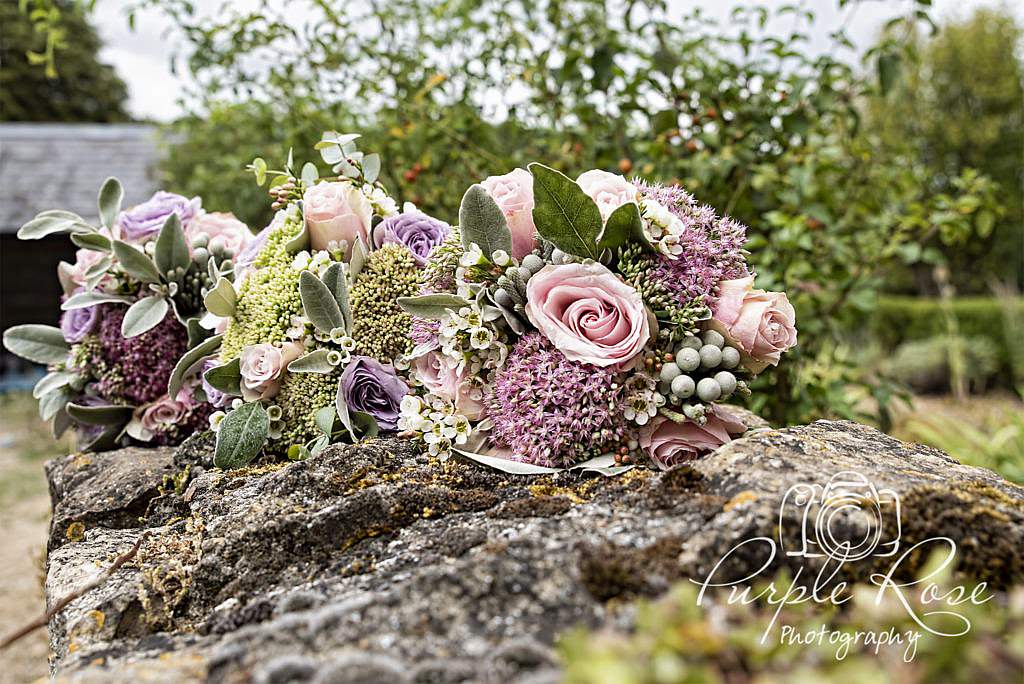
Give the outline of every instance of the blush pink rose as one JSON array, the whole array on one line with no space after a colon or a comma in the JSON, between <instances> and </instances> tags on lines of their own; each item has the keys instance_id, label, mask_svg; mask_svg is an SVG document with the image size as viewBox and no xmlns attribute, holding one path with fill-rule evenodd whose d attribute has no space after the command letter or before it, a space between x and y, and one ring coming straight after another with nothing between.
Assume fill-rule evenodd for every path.
<instances>
[{"instance_id":1,"label":"blush pink rose","mask_svg":"<svg viewBox=\"0 0 1024 684\"><path fill-rule=\"evenodd\" d=\"M278 393L283 374L289 363L299 357L304 349L302 345L294 342L288 342L279 347L265 343L247 346L243 350L240 358L241 388L243 400L252 401L272 398Z\"/></svg>"},{"instance_id":2,"label":"blush pink rose","mask_svg":"<svg viewBox=\"0 0 1024 684\"><path fill-rule=\"evenodd\" d=\"M545 266L528 281L526 312L531 323L555 345L567 358L601 367L615 366L622 367L641 353L650 336L650 323L641 296L631 287L622 282L609 270L598 262Z\"/></svg>"},{"instance_id":3,"label":"blush pink rose","mask_svg":"<svg viewBox=\"0 0 1024 684\"><path fill-rule=\"evenodd\" d=\"M254 237L248 227L229 212L214 212L203 214L198 218L190 223L186 231L186 237L191 241L201 235L206 235L211 249L222 249L234 255L238 254L253 241Z\"/></svg>"},{"instance_id":4,"label":"blush pink rose","mask_svg":"<svg viewBox=\"0 0 1024 684\"><path fill-rule=\"evenodd\" d=\"M516 259L521 259L534 250L536 243L536 229L532 212L534 207L533 180L532 174L520 167L506 174L499 176L489 176L481 184L500 208L505 216L512 235L513 255Z\"/></svg>"},{"instance_id":5,"label":"blush pink rose","mask_svg":"<svg viewBox=\"0 0 1024 684\"><path fill-rule=\"evenodd\" d=\"M718 295L712 306L714 324L746 353L759 368L753 368L754 372L761 370L768 364L777 365L781 354L797 344L797 330L795 324L795 311L784 293L753 289L754 275L743 278L721 281Z\"/></svg>"},{"instance_id":6,"label":"blush pink rose","mask_svg":"<svg viewBox=\"0 0 1024 684\"><path fill-rule=\"evenodd\" d=\"M347 241L348 247L345 254L347 258L357 237L367 241L372 219L372 206L361 190L352 183L342 182L324 182L307 189L303 198L304 216L312 248L316 250L326 249L329 242Z\"/></svg>"},{"instance_id":7,"label":"blush pink rose","mask_svg":"<svg viewBox=\"0 0 1024 684\"><path fill-rule=\"evenodd\" d=\"M470 420L479 420L484 409L482 392L469 383L464 373L460 373L435 352L429 352L413 360L412 367L415 376L432 394L453 402L457 411Z\"/></svg>"},{"instance_id":8,"label":"blush pink rose","mask_svg":"<svg viewBox=\"0 0 1024 684\"><path fill-rule=\"evenodd\" d=\"M179 393L179 398L173 399L166 395L154 402L137 408L127 426L125 431L134 439L145 442L151 441L157 434L171 430L177 425L188 417L188 412L194 405L190 398Z\"/></svg>"},{"instance_id":9,"label":"blush pink rose","mask_svg":"<svg viewBox=\"0 0 1024 684\"><path fill-rule=\"evenodd\" d=\"M684 462L696 459L730 441L733 435L742 434L746 429L745 425L737 418L720 407L715 407L708 414L706 423L701 425L689 420L681 424L662 417L656 418L641 429L639 442L657 467L664 470Z\"/></svg>"},{"instance_id":10,"label":"blush pink rose","mask_svg":"<svg viewBox=\"0 0 1024 684\"><path fill-rule=\"evenodd\" d=\"M607 221L610 215L621 205L637 201L638 191L636 187L622 176L601 170L590 170L580 175L576 181L583 191L597 203L603 221Z\"/></svg>"},{"instance_id":11,"label":"blush pink rose","mask_svg":"<svg viewBox=\"0 0 1024 684\"><path fill-rule=\"evenodd\" d=\"M69 295L79 289L85 287L86 277L86 271L105 257L104 252L84 249L79 249L76 253L76 260L74 264L62 261L58 265L58 278L65 293Z\"/></svg>"}]
</instances>

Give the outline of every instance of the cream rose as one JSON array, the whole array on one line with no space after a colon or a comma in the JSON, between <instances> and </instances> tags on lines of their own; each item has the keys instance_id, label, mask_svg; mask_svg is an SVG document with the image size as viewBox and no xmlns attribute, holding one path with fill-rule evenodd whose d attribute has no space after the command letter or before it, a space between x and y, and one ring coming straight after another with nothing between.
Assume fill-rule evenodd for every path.
<instances>
[{"instance_id":1,"label":"cream rose","mask_svg":"<svg viewBox=\"0 0 1024 684\"><path fill-rule=\"evenodd\" d=\"M58 264L58 278L66 295L70 295L80 288L85 288L86 274L89 268L101 261L106 256L103 252L85 249L79 249L76 253L76 260L74 264L62 261Z\"/></svg>"},{"instance_id":2,"label":"cream rose","mask_svg":"<svg viewBox=\"0 0 1024 684\"><path fill-rule=\"evenodd\" d=\"M610 215L621 205L637 201L638 191L636 187L622 176L601 170L590 170L580 175L576 181L583 191L597 203L603 221L607 221Z\"/></svg>"},{"instance_id":3,"label":"cream rose","mask_svg":"<svg viewBox=\"0 0 1024 684\"><path fill-rule=\"evenodd\" d=\"M131 419L126 427L126 431L132 438L144 442L149 442L159 433L169 431L186 418L193 403L179 393L179 397L175 399L165 396L152 403L136 408Z\"/></svg>"},{"instance_id":4,"label":"cream rose","mask_svg":"<svg viewBox=\"0 0 1024 684\"><path fill-rule=\"evenodd\" d=\"M470 420L479 420L484 410L482 391L471 386L464 374L460 374L456 368L445 362L444 358L435 352L429 352L413 360L412 367L415 376L427 389L430 393L453 402L457 411Z\"/></svg>"},{"instance_id":5,"label":"cream rose","mask_svg":"<svg viewBox=\"0 0 1024 684\"><path fill-rule=\"evenodd\" d=\"M532 213L534 206L533 175L520 167L506 174L499 176L489 176L481 184L500 208L505 216L512 235L513 256L518 260L532 252L536 245L536 228Z\"/></svg>"},{"instance_id":6,"label":"cream rose","mask_svg":"<svg viewBox=\"0 0 1024 684\"><path fill-rule=\"evenodd\" d=\"M747 429L739 419L717 405L707 416L707 422L702 426L690 420L680 424L668 419L659 417L640 430L639 444L647 453L658 468L667 469L684 462L698 458L732 440L732 435L741 434Z\"/></svg>"},{"instance_id":7,"label":"cream rose","mask_svg":"<svg viewBox=\"0 0 1024 684\"><path fill-rule=\"evenodd\" d=\"M204 214L191 222L186 230L186 236L190 242L200 235L205 235L209 241L209 247L212 251L223 250L235 255L239 253L253 241L254 236L246 225L229 212L213 212Z\"/></svg>"},{"instance_id":8,"label":"cream rose","mask_svg":"<svg viewBox=\"0 0 1024 684\"><path fill-rule=\"evenodd\" d=\"M601 264L592 262L584 264L547 265L528 281L526 312L531 323L555 345L567 358L601 367L623 366L641 353L650 336L650 323L641 296Z\"/></svg>"},{"instance_id":9,"label":"cream rose","mask_svg":"<svg viewBox=\"0 0 1024 684\"><path fill-rule=\"evenodd\" d=\"M243 350L240 357L241 389L244 401L253 401L271 398L277 394L280 388L281 378L289 363L299 357L303 350L303 345L293 342L288 342L279 347L265 343L247 346Z\"/></svg>"},{"instance_id":10,"label":"cream rose","mask_svg":"<svg viewBox=\"0 0 1024 684\"><path fill-rule=\"evenodd\" d=\"M777 365L781 354L797 344L797 330L795 324L795 311L784 293L753 289L754 275L743 278L721 281L716 300L712 303L713 319L712 324L738 346L750 358L747 364L753 372L760 372L767 364Z\"/></svg>"},{"instance_id":11,"label":"cream rose","mask_svg":"<svg viewBox=\"0 0 1024 684\"><path fill-rule=\"evenodd\" d=\"M304 216L312 248L316 250L326 249L329 242L347 241L346 259L350 253L351 247L357 237L367 241L372 219L372 206L361 190L352 183L342 182L324 182L307 189L303 198Z\"/></svg>"}]
</instances>

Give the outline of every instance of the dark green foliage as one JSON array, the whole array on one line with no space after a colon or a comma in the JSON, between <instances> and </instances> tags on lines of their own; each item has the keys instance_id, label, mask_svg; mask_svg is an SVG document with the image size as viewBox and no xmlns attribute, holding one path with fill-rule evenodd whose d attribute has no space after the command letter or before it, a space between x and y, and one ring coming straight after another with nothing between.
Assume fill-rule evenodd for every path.
<instances>
[{"instance_id":1,"label":"dark green foliage","mask_svg":"<svg viewBox=\"0 0 1024 684\"><path fill-rule=\"evenodd\" d=\"M101 45L95 29L88 23L77 3L62 9L56 25L63 35L63 46L57 50L57 71L49 75L43 65L31 62L28 53L45 54L48 37L44 32L36 32L28 15L19 11L19 0L0 0L0 121L61 122L117 122L130 120L125 108L128 95L126 87L113 68L98 61L98 52Z\"/></svg>"}]
</instances>

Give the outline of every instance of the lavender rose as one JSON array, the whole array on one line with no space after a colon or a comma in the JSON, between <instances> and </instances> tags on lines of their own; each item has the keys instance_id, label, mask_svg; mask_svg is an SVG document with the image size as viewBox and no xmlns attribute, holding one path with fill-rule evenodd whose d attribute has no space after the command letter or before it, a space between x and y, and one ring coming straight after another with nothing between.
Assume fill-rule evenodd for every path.
<instances>
[{"instance_id":1,"label":"lavender rose","mask_svg":"<svg viewBox=\"0 0 1024 684\"><path fill-rule=\"evenodd\" d=\"M60 328L65 340L69 343L78 343L94 330L99 319L99 306L90 306L64 311L60 319Z\"/></svg>"},{"instance_id":2,"label":"lavender rose","mask_svg":"<svg viewBox=\"0 0 1024 684\"><path fill-rule=\"evenodd\" d=\"M744 433L746 427L739 419L720 407L715 407L707 416L707 421L703 426L689 420L681 424L664 418L657 418L642 429L640 433L640 445L648 454L657 467L664 470L684 462L698 458L732 440L731 435Z\"/></svg>"},{"instance_id":3,"label":"lavender rose","mask_svg":"<svg viewBox=\"0 0 1024 684\"><path fill-rule=\"evenodd\" d=\"M392 365L384 365L369 357L355 355L341 376L341 385L345 401L351 409L368 414L373 417L381 429L390 430L396 429L400 411L401 400L408 391L408 386L396 373Z\"/></svg>"},{"instance_id":4,"label":"lavender rose","mask_svg":"<svg viewBox=\"0 0 1024 684\"><path fill-rule=\"evenodd\" d=\"M187 230L191 222L201 210L201 200L198 196L191 199L172 193L158 191L147 201L121 213L118 222L115 236L132 243L144 243L156 237L167 219L172 213L177 214L181 222L183 229Z\"/></svg>"},{"instance_id":5,"label":"lavender rose","mask_svg":"<svg viewBox=\"0 0 1024 684\"><path fill-rule=\"evenodd\" d=\"M414 209L387 218L375 227L373 234L374 245L378 247L389 243L405 245L411 252L417 264L422 267L427 264L427 258L434 247L440 245L451 230L450 225Z\"/></svg>"}]
</instances>

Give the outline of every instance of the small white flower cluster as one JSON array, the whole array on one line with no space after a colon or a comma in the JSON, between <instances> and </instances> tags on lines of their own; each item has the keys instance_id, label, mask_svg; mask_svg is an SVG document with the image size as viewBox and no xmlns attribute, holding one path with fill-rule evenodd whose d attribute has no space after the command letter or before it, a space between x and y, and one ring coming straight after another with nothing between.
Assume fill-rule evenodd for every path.
<instances>
[{"instance_id":1,"label":"small white flower cluster","mask_svg":"<svg viewBox=\"0 0 1024 684\"><path fill-rule=\"evenodd\" d=\"M454 446L466 444L473 428L468 419L457 412L452 402L434 395L430 394L421 397L407 394L400 404L399 430L417 432L427 445L429 454L446 459Z\"/></svg>"},{"instance_id":2,"label":"small white flower cluster","mask_svg":"<svg viewBox=\"0 0 1024 684\"><path fill-rule=\"evenodd\" d=\"M387 218L398 213L398 206L396 201L388 195L383 188L377 187L370 184L364 184L360 189L372 206L376 213Z\"/></svg>"},{"instance_id":3,"label":"small white flower cluster","mask_svg":"<svg viewBox=\"0 0 1024 684\"><path fill-rule=\"evenodd\" d=\"M469 374L473 376L482 375L484 371L494 369L503 365L508 353L508 346L503 340L503 335L492 323L500 316L500 312L484 312L477 302L473 301L470 306L464 307L457 312L450 312L448 318L440 323L439 340L441 353L457 362L457 369L461 374L468 366Z\"/></svg>"},{"instance_id":4,"label":"small white flower cluster","mask_svg":"<svg viewBox=\"0 0 1024 684\"><path fill-rule=\"evenodd\" d=\"M321 278L329 266L336 260L332 258L332 245L328 244L329 250L316 250L311 254L308 250L303 250L297 253L294 258L292 264L293 269L299 271L309 270Z\"/></svg>"},{"instance_id":5,"label":"small white flower cluster","mask_svg":"<svg viewBox=\"0 0 1024 684\"><path fill-rule=\"evenodd\" d=\"M658 409L666 404L666 398L656 390L657 384L656 380L643 373L632 375L626 382L627 393L624 404L623 414L626 419L640 426L645 425L658 414Z\"/></svg>"},{"instance_id":6,"label":"small white flower cluster","mask_svg":"<svg viewBox=\"0 0 1024 684\"><path fill-rule=\"evenodd\" d=\"M645 234L657 250L667 258L674 260L682 253L683 249L679 242L680 237L684 229L684 223L666 207L652 199L644 199L640 200L641 215Z\"/></svg>"}]
</instances>

